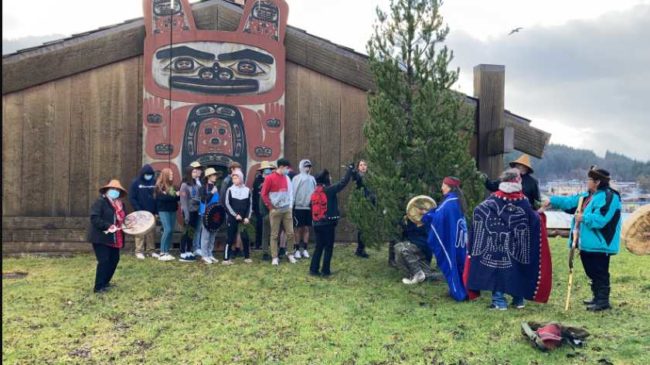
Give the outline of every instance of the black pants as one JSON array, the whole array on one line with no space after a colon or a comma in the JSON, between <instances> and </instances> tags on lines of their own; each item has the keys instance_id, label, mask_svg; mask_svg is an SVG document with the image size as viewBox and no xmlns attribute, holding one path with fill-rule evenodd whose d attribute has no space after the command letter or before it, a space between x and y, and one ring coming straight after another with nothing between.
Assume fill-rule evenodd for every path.
<instances>
[{"instance_id":1,"label":"black pants","mask_svg":"<svg viewBox=\"0 0 650 365\"><path fill-rule=\"evenodd\" d=\"M581 260L586 274L591 281L591 288L594 298L597 303L609 303L610 285L610 278L609 269L610 255L603 253L581 251L580 254Z\"/></svg>"},{"instance_id":2,"label":"black pants","mask_svg":"<svg viewBox=\"0 0 650 365\"><path fill-rule=\"evenodd\" d=\"M107 287L115 271L119 261L120 255L120 250L103 244L93 244L93 248L98 262L97 266L94 290L97 291Z\"/></svg>"},{"instance_id":3,"label":"black pants","mask_svg":"<svg viewBox=\"0 0 650 365\"><path fill-rule=\"evenodd\" d=\"M199 216L198 212L189 212L189 223L185 226L183 236L181 237L180 248L180 253L192 252L192 247L194 236L195 235L200 233L194 231L196 226Z\"/></svg>"},{"instance_id":4,"label":"black pants","mask_svg":"<svg viewBox=\"0 0 650 365\"><path fill-rule=\"evenodd\" d=\"M231 260L232 246L235 244L237 236L239 224L241 224L235 218L228 214L226 224L227 222L227 238L226 245L224 251L224 260ZM249 238L247 233L244 230L241 234L242 244L243 244L244 258L250 258L250 251Z\"/></svg>"},{"instance_id":5,"label":"black pants","mask_svg":"<svg viewBox=\"0 0 650 365\"><path fill-rule=\"evenodd\" d=\"M258 249L260 248L262 244L263 224L263 217L259 212L255 211L253 213L255 217L255 248Z\"/></svg>"},{"instance_id":6,"label":"black pants","mask_svg":"<svg viewBox=\"0 0 650 365\"><path fill-rule=\"evenodd\" d=\"M333 248L335 237L335 233L336 225L332 224L333 225L314 226L314 230L316 242L316 246L311 260L310 271L314 273L319 272L319 268L322 255L323 257L323 261L321 273L325 275L331 274L330 265L333 252Z\"/></svg>"},{"instance_id":7,"label":"black pants","mask_svg":"<svg viewBox=\"0 0 650 365\"><path fill-rule=\"evenodd\" d=\"M365 245L362 240L362 236L361 231L358 231L357 239L358 245L356 251L356 253L360 254L365 252Z\"/></svg>"}]
</instances>

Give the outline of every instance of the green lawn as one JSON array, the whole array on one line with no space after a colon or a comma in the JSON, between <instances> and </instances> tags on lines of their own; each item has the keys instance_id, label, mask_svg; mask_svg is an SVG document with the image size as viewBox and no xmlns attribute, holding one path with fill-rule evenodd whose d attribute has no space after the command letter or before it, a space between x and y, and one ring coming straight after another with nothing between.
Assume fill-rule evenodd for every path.
<instances>
[{"instance_id":1,"label":"green lawn","mask_svg":"<svg viewBox=\"0 0 650 365\"><path fill-rule=\"evenodd\" d=\"M194 263L138 261L131 255L123 255L113 282L118 286L102 296L91 294L96 259L91 255L80 255L70 258L3 258L3 272L24 271L30 273L24 279L2 279L3 364L50 363L259 364L264 363L293 364L593 364L610 362L616 364L650 364L650 257L642 257L623 252L612 260L613 311L593 314L585 311L579 302L588 296L588 283L579 262L576 268L572 309L566 314L563 309L567 277L564 239L552 240L554 259L554 290L548 305L529 303L524 310L487 311L488 294L474 302L456 303L447 296L446 284L439 282L412 287L403 286L399 272L386 266L386 251L372 251L369 261L352 256L353 247L342 245L335 248L332 279L321 279L307 276L308 265L304 260L295 265L284 262L279 268L258 262L259 252L255 252L256 263L247 266L240 261L232 267ZM521 334L519 323L523 321L554 321L586 327L592 334L585 348L574 350L566 346L547 354L534 350Z\"/></svg>"}]
</instances>

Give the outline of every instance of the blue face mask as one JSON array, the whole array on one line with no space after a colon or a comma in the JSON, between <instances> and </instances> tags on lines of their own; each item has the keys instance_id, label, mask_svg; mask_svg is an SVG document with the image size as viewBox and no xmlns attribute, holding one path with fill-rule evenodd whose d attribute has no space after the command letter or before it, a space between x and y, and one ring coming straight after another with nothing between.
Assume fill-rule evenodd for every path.
<instances>
[{"instance_id":1,"label":"blue face mask","mask_svg":"<svg viewBox=\"0 0 650 365\"><path fill-rule=\"evenodd\" d=\"M115 189L109 189L106 194L111 200L114 200L119 198L120 196L120 191L119 191Z\"/></svg>"},{"instance_id":2,"label":"blue face mask","mask_svg":"<svg viewBox=\"0 0 650 365\"><path fill-rule=\"evenodd\" d=\"M284 169L283 173L286 177L289 173L289 170L288 169Z\"/></svg>"},{"instance_id":3,"label":"blue face mask","mask_svg":"<svg viewBox=\"0 0 650 365\"><path fill-rule=\"evenodd\" d=\"M145 180L151 180L153 177L153 175L151 174L145 174L144 177Z\"/></svg>"},{"instance_id":4,"label":"blue face mask","mask_svg":"<svg viewBox=\"0 0 650 365\"><path fill-rule=\"evenodd\" d=\"M263 172L263 176L267 176L267 175L271 174L272 170L270 169L264 169Z\"/></svg>"}]
</instances>

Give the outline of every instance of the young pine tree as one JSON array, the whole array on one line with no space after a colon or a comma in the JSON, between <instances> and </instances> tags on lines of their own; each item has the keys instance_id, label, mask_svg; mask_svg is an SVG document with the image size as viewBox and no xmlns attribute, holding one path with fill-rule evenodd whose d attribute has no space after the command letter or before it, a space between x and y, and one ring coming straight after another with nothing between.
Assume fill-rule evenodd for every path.
<instances>
[{"instance_id":1,"label":"young pine tree","mask_svg":"<svg viewBox=\"0 0 650 365\"><path fill-rule=\"evenodd\" d=\"M450 89L458 79L458 70L449 70L453 54L443 43L449 31L440 15L440 0L392 0L388 14L378 9L374 34L367 44L370 66L377 87L368 99L370 117L363 128L367 143L363 154L369 165L369 171L363 180L376 197L376 204L372 204L359 190L352 194L348 206L348 213L369 245L378 245L400 237L399 224L405 213L406 205L411 198L421 194L429 195L439 202L441 197L439 187L444 177L450 175L460 178L463 182L462 188L470 208L479 202L484 190L476 164L470 153L470 146L474 124L471 111L465 104L463 95Z\"/></svg>"}]
</instances>

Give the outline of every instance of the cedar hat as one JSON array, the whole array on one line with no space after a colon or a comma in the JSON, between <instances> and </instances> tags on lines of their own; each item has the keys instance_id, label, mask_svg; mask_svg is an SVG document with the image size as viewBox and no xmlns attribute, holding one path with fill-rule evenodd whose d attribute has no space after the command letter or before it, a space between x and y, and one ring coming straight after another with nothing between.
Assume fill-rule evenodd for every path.
<instances>
[{"instance_id":1,"label":"cedar hat","mask_svg":"<svg viewBox=\"0 0 650 365\"><path fill-rule=\"evenodd\" d=\"M217 174L217 171L213 168L211 167L207 169L206 170L204 174L205 177L207 177L211 175Z\"/></svg>"},{"instance_id":2,"label":"cedar hat","mask_svg":"<svg viewBox=\"0 0 650 365\"><path fill-rule=\"evenodd\" d=\"M534 173L534 171L531 164L529 155L525 154L522 154L519 158L509 163L510 167L515 167L517 163L518 164L525 166L530 170L530 173Z\"/></svg>"},{"instance_id":3,"label":"cedar hat","mask_svg":"<svg viewBox=\"0 0 650 365\"><path fill-rule=\"evenodd\" d=\"M256 170L258 171L266 169L276 169L276 166L272 163L268 161L262 161L260 167Z\"/></svg>"},{"instance_id":4,"label":"cedar hat","mask_svg":"<svg viewBox=\"0 0 650 365\"><path fill-rule=\"evenodd\" d=\"M126 195L127 195L127 191L123 188L119 180L115 179L112 179L105 185L99 189L100 194L105 194L108 189L112 188L116 189L120 191L120 198Z\"/></svg>"},{"instance_id":5,"label":"cedar hat","mask_svg":"<svg viewBox=\"0 0 650 365\"><path fill-rule=\"evenodd\" d=\"M195 168L200 168L202 167L201 163L197 160L198 161L192 161L194 162L190 163L190 167Z\"/></svg>"}]
</instances>

